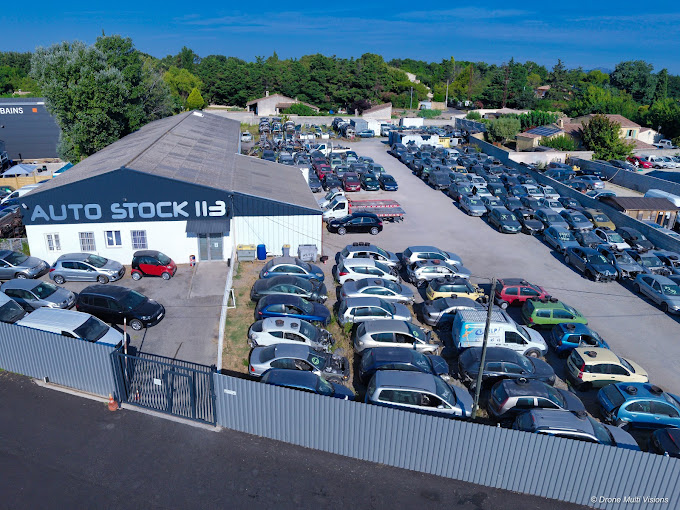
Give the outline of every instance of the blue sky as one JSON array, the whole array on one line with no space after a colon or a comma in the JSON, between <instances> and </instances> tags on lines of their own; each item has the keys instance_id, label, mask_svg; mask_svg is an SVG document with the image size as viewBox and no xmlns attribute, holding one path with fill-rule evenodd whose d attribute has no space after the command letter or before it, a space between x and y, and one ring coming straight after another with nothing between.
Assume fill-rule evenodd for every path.
<instances>
[{"instance_id":1,"label":"blue sky","mask_svg":"<svg viewBox=\"0 0 680 510\"><path fill-rule=\"evenodd\" d=\"M200 55L219 54L252 60L257 56L270 56L274 50L282 59L316 53L343 57L359 56L367 52L382 54L386 60L399 57L435 61L452 56L456 59L502 63L513 57L520 61L532 60L551 68L559 57L570 67L582 66L586 69L597 67L613 68L619 61L642 59L652 63L657 71L665 67L673 74L680 74L680 2L664 0L642 2L601 0L562 2L528 1L513 3L488 0L482 6L435 2L423 4L410 0L375 3L349 0L340 3L268 1L231 3L208 0L193 3L170 0L163 2L120 2L114 11L109 3L75 1L59 2L37 0L9 14L2 12L1 50L27 51L63 40L79 39L91 44L102 32L131 37L138 49L158 57L176 53L184 44Z\"/></svg>"}]
</instances>

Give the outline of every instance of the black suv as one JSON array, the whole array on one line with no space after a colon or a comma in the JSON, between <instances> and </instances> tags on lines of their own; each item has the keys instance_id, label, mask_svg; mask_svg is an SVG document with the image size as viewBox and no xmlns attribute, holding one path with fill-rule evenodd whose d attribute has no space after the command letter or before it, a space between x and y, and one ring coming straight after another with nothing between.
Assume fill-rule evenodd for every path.
<instances>
[{"instance_id":1,"label":"black suv","mask_svg":"<svg viewBox=\"0 0 680 510\"><path fill-rule=\"evenodd\" d=\"M383 224L379 217L371 213L354 213L339 219L329 220L328 227L329 232L336 232L341 235L351 232L363 233L367 232L373 235L376 235L383 230Z\"/></svg>"},{"instance_id":2,"label":"black suv","mask_svg":"<svg viewBox=\"0 0 680 510\"><path fill-rule=\"evenodd\" d=\"M131 289L119 286L105 285L93 285L87 287L78 294L75 307L79 311L89 313L106 322L117 324L122 324L125 318L134 331L138 331L145 327L150 327L159 323L165 315L165 308L160 304Z\"/></svg>"}]
</instances>

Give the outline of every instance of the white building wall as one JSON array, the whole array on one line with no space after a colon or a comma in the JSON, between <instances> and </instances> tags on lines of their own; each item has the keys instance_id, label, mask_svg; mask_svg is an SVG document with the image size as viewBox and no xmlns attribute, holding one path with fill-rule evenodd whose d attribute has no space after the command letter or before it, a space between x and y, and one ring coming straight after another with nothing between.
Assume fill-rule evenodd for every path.
<instances>
[{"instance_id":1,"label":"white building wall","mask_svg":"<svg viewBox=\"0 0 680 510\"><path fill-rule=\"evenodd\" d=\"M186 233L186 221L170 221L166 222L134 222L34 225L27 225L26 230L31 254L52 263L60 256L67 253L82 252L79 232L94 232L95 249L94 253L120 262L124 264L129 264L136 249L132 248L131 230L145 230L148 249L158 250L168 255L178 264L188 264L190 255L195 255L199 261L199 250L198 239L195 235ZM121 231L121 247L107 247L105 231ZM47 234L59 234L60 250L48 250ZM224 261L232 255L232 236L224 236L223 241Z\"/></svg>"},{"instance_id":2,"label":"white building wall","mask_svg":"<svg viewBox=\"0 0 680 510\"><path fill-rule=\"evenodd\" d=\"M317 246L319 254L321 254L322 244L322 234L323 224L321 215L302 215L298 216L263 216L237 217L233 218L232 223L234 244L254 245L265 244L268 253L278 255L282 254L283 244L290 244L290 255L297 255L298 246L302 244L313 244Z\"/></svg>"}]
</instances>

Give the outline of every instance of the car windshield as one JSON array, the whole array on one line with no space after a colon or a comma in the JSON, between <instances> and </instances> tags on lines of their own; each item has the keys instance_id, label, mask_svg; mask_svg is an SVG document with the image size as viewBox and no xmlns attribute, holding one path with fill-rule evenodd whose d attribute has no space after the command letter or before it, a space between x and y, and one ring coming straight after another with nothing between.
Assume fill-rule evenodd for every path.
<instances>
[{"instance_id":1,"label":"car windshield","mask_svg":"<svg viewBox=\"0 0 680 510\"><path fill-rule=\"evenodd\" d=\"M359 181L356 177L350 176L346 176L345 179L346 182L349 183L359 183Z\"/></svg>"},{"instance_id":2,"label":"car windshield","mask_svg":"<svg viewBox=\"0 0 680 510\"><path fill-rule=\"evenodd\" d=\"M418 327L410 323L407 323L407 327L411 335L412 336L416 339L420 340L421 341L425 341L426 339L424 338L422 330Z\"/></svg>"},{"instance_id":3,"label":"car windshield","mask_svg":"<svg viewBox=\"0 0 680 510\"><path fill-rule=\"evenodd\" d=\"M597 439L601 444L608 445L613 445L614 441L609 431L600 423L595 420L589 416L588 419L592 425L594 434Z\"/></svg>"},{"instance_id":4,"label":"car windshield","mask_svg":"<svg viewBox=\"0 0 680 510\"><path fill-rule=\"evenodd\" d=\"M84 262L89 264L97 268L100 268L104 266L108 261L109 260L105 258L97 255L92 254L94 255L89 255L85 260Z\"/></svg>"},{"instance_id":5,"label":"car windshield","mask_svg":"<svg viewBox=\"0 0 680 510\"><path fill-rule=\"evenodd\" d=\"M574 223L588 223L588 221L586 217L580 214L571 214L571 218Z\"/></svg>"},{"instance_id":6,"label":"car windshield","mask_svg":"<svg viewBox=\"0 0 680 510\"><path fill-rule=\"evenodd\" d=\"M661 285L663 294L668 295L676 296L680 295L680 287L676 284L663 284Z\"/></svg>"},{"instance_id":7,"label":"car windshield","mask_svg":"<svg viewBox=\"0 0 680 510\"><path fill-rule=\"evenodd\" d=\"M623 366L631 373L635 373L635 369L633 367L628 361L623 358L617 356L618 359L622 366Z\"/></svg>"},{"instance_id":8,"label":"car windshield","mask_svg":"<svg viewBox=\"0 0 680 510\"><path fill-rule=\"evenodd\" d=\"M316 389L317 393L323 395L328 396L332 396L334 393L334 389L331 384L321 377L319 377L317 381Z\"/></svg>"},{"instance_id":9,"label":"car windshield","mask_svg":"<svg viewBox=\"0 0 680 510\"><path fill-rule=\"evenodd\" d=\"M33 289L33 291L39 299L44 299L52 295L58 290L57 286L49 282L41 282L38 286Z\"/></svg>"},{"instance_id":10,"label":"car windshield","mask_svg":"<svg viewBox=\"0 0 680 510\"><path fill-rule=\"evenodd\" d=\"M8 323L12 323L16 321L20 317L24 314L23 308L14 301L10 300L0 307L0 321Z\"/></svg>"},{"instance_id":11,"label":"car windshield","mask_svg":"<svg viewBox=\"0 0 680 510\"><path fill-rule=\"evenodd\" d=\"M301 335L310 340L315 340L319 332L319 331L316 327L305 321L300 321L299 328Z\"/></svg>"},{"instance_id":12,"label":"car windshield","mask_svg":"<svg viewBox=\"0 0 680 510\"><path fill-rule=\"evenodd\" d=\"M621 236L619 234L609 232L611 233L607 233L607 236L610 242L617 243L623 243L625 242Z\"/></svg>"},{"instance_id":13,"label":"car windshield","mask_svg":"<svg viewBox=\"0 0 680 510\"><path fill-rule=\"evenodd\" d=\"M619 263L632 264L636 263L635 262L630 255L629 255L625 252L613 252L614 256Z\"/></svg>"},{"instance_id":14,"label":"car windshield","mask_svg":"<svg viewBox=\"0 0 680 510\"><path fill-rule=\"evenodd\" d=\"M134 310L142 304L147 301L147 298L143 295L133 290L131 290L121 301L120 303L123 309L128 310Z\"/></svg>"},{"instance_id":15,"label":"car windshield","mask_svg":"<svg viewBox=\"0 0 680 510\"><path fill-rule=\"evenodd\" d=\"M23 253L17 252L11 252L4 260L13 266L16 266L24 262L28 259L28 256L24 255Z\"/></svg>"},{"instance_id":16,"label":"car windshield","mask_svg":"<svg viewBox=\"0 0 680 510\"><path fill-rule=\"evenodd\" d=\"M560 241L574 241L575 239L571 233L567 231L562 231L564 232L559 232L558 231L557 236Z\"/></svg>"},{"instance_id":17,"label":"car windshield","mask_svg":"<svg viewBox=\"0 0 680 510\"><path fill-rule=\"evenodd\" d=\"M108 332L109 328L107 325L100 320L94 317L90 317L80 326L74 330L74 331L78 337L91 342L95 342L104 336Z\"/></svg>"},{"instance_id":18,"label":"car windshield","mask_svg":"<svg viewBox=\"0 0 680 510\"><path fill-rule=\"evenodd\" d=\"M563 224L563 220L562 217L556 214L546 214L545 216L548 221L552 223L555 222L562 222Z\"/></svg>"},{"instance_id":19,"label":"car windshield","mask_svg":"<svg viewBox=\"0 0 680 510\"><path fill-rule=\"evenodd\" d=\"M502 213L504 214L500 214L500 219L504 221L517 221L517 219L514 214L510 213Z\"/></svg>"},{"instance_id":20,"label":"car windshield","mask_svg":"<svg viewBox=\"0 0 680 510\"><path fill-rule=\"evenodd\" d=\"M626 400L619 389L615 384L609 384L602 389L603 394L607 397L614 407L618 407L622 405Z\"/></svg>"},{"instance_id":21,"label":"car windshield","mask_svg":"<svg viewBox=\"0 0 680 510\"><path fill-rule=\"evenodd\" d=\"M551 386L546 386L545 388L548 394L548 399L557 405L561 408L565 408L567 405L566 401L562 394L557 391L558 390Z\"/></svg>"},{"instance_id":22,"label":"car windshield","mask_svg":"<svg viewBox=\"0 0 680 510\"><path fill-rule=\"evenodd\" d=\"M390 274L390 270L387 266L380 262L375 262L375 266L386 274Z\"/></svg>"},{"instance_id":23,"label":"car windshield","mask_svg":"<svg viewBox=\"0 0 680 510\"><path fill-rule=\"evenodd\" d=\"M380 305L381 308L387 311L392 314L393 314L397 311L393 305L382 299L379 299Z\"/></svg>"},{"instance_id":24,"label":"car windshield","mask_svg":"<svg viewBox=\"0 0 680 510\"><path fill-rule=\"evenodd\" d=\"M295 264L303 269L308 272L312 272L310 264L301 260L297 258L295 260Z\"/></svg>"},{"instance_id":25,"label":"car windshield","mask_svg":"<svg viewBox=\"0 0 680 510\"><path fill-rule=\"evenodd\" d=\"M658 267L663 266L661 262L656 256L648 254L643 254L645 255L640 255L640 260L643 266L648 267Z\"/></svg>"},{"instance_id":26,"label":"car windshield","mask_svg":"<svg viewBox=\"0 0 680 510\"><path fill-rule=\"evenodd\" d=\"M373 183L378 181L374 178L375 177L370 176L365 176L364 179L364 181L368 183Z\"/></svg>"},{"instance_id":27,"label":"car windshield","mask_svg":"<svg viewBox=\"0 0 680 510\"><path fill-rule=\"evenodd\" d=\"M441 311L445 310L449 308L449 305L446 300L446 299L441 298L443 299L435 299L435 300L431 302L431 304L436 311Z\"/></svg>"},{"instance_id":28,"label":"car windshield","mask_svg":"<svg viewBox=\"0 0 680 510\"><path fill-rule=\"evenodd\" d=\"M383 181L387 183L394 183L395 181L395 179L391 176L383 176Z\"/></svg>"},{"instance_id":29,"label":"car windshield","mask_svg":"<svg viewBox=\"0 0 680 510\"><path fill-rule=\"evenodd\" d=\"M469 199L469 204L475 206L479 206L483 205L481 202L481 201L474 199Z\"/></svg>"},{"instance_id":30,"label":"car windshield","mask_svg":"<svg viewBox=\"0 0 680 510\"><path fill-rule=\"evenodd\" d=\"M327 358L325 354L315 351L311 351L308 356L307 359L313 366L319 369L323 369L327 362Z\"/></svg>"},{"instance_id":31,"label":"car windshield","mask_svg":"<svg viewBox=\"0 0 680 510\"><path fill-rule=\"evenodd\" d=\"M573 315L573 316L577 317L581 315L576 309L570 306L563 303L562 304L562 305L566 311L567 311Z\"/></svg>"},{"instance_id":32,"label":"car windshield","mask_svg":"<svg viewBox=\"0 0 680 510\"><path fill-rule=\"evenodd\" d=\"M396 283L388 280L383 280L383 286L388 289L394 291L392 292L398 293L402 292L402 288Z\"/></svg>"},{"instance_id":33,"label":"car windshield","mask_svg":"<svg viewBox=\"0 0 680 510\"><path fill-rule=\"evenodd\" d=\"M438 377L433 378L435 381L436 395L453 407L455 407L456 403L456 398L454 393L452 389L445 381Z\"/></svg>"},{"instance_id":34,"label":"car windshield","mask_svg":"<svg viewBox=\"0 0 680 510\"><path fill-rule=\"evenodd\" d=\"M308 314L312 314L314 309L312 303L307 300L303 298L300 298L300 306L304 313Z\"/></svg>"},{"instance_id":35,"label":"car windshield","mask_svg":"<svg viewBox=\"0 0 680 510\"><path fill-rule=\"evenodd\" d=\"M162 265L168 265L171 263L171 259L169 257L162 253L158 252L157 259L160 263Z\"/></svg>"},{"instance_id":36,"label":"car windshield","mask_svg":"<svg viewBox=\"0 0 680 510\"><path fill-rule=\"evenodd\" d=\"M588 262L592 264L608 264L608 262L604 256L598 253L599 254L593 254L589 256L588 257Z\"/></svg>"}]
</instances>

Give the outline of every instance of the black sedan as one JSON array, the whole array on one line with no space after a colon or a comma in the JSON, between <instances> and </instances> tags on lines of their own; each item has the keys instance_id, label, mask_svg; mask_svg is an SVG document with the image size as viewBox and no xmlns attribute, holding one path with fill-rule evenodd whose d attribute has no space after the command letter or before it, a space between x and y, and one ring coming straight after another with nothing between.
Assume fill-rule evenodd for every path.
<instances>
[{"instance_id":1,"label":"black sedan","mask_svg":"<svg viewBox=\"0 0 680 510\"><path fill-rule=\"evenodd\" d=\"M369 233L376 236L383 228L382 220L376 215L371 213L355 213L338 219L330 220L327 225L329 232L336 233L343 235L349 232L360 233Z\"/></svg>"},{"instance_id":2,"label":"black sedan","mask_svg":"<svg viewBox=\"0 0 680 510\"><path fill-rule=\"evenodd\" d=\"M378 191L380 188L380 184L378 180L374 174L370 173L363 173L360 178L361 186L364 190L369 191Z\"/></svg>"},{"instance_id":3,"label":"black sedan","mask_svg":"<svg viewBox=\"0 0 680 510\"><path fill-rule=\"evenodd\" d=\"M573 232L574 236L581 246L590 248L594 248L603 243L602 239L598 236L591 230L587 231Z\"/></svg>"},{"instance_id":4,"label":"black sedan","mask_svg":"<svg viewBox=\"0 0 680 510\"><path fill-rule=\"evenodd\" d=\"M388 174L383 173L378 178L381 188L386 191L398 191L398 185L394 177Z\"/></svg>"},{"instance_id":5,"label":"black sedan","mask_svg":"<svg viewBox=\"0 0 680 510\"><path fill-rule=\"evenodd\" d=\"M289 295L296 295L304 298L310 301L325 302L327 298L327 289L324 283L301 278L291 275L283 275L270 278L260 279L256 281L251 289L251 300L258 301L265 296L282 294Z\"/></svg>"},{"instance_id":6,"label":"black sedan","mask_svg":"<svg viewBox=\"0 0 680 510\"><path fill-rule=\"evenodd\" d=\"M640 232L634 228L626 227L619 227L615 232L619 234L631 247L639 252L645 252L654 249L654 245Z\"/></svg>"},{"instance_id":7,"label":"black sedan","mask_svg":"<svg viewBox=\"0 0 680 510\"><path fill-rule=\"evenodd\" d=\"M376 347L364 351L362 355L359 375L361 380L365 385L377 371L383 370L415 371L440 376L446 380L452 379L449 373L449 367L445 359L436 355L427 355L412 349L408 349L401 347Z\"/></svg>"},{"instance_id":8,"label":"black sedan","mask_svg":"<svg viewBox=\"0 0 680 510\"><path fill-rule=\"evenodd\" d=\"M522 232L529 235L533 235L540 234L545 229L545 225L539 220L534 217L534 210L525 207L518 208L513 211L522 226Z\"/></svg>"},{"instance_id":9,"label":"black sedan","mask_svg":"<svg viewBox=\"0 0 680 510\"><path fill-rule=\"evenodd\" d=\"M75 306L78 311L85 312L95 316L103 321L115 324L123 324L125 320L132 329L138 331L145 327L150 327L159 323L165 315L165 309L162 305L131 289L119 286L98 284L89 286L82 290L77 296Z\"/></svg>"},{"instance_id":10,"label":"black sedan","mask_svg":"<svg viewBox=\"0 0 680 510\"><path fill-rule=\"evenodd\" d=\"M539 380L551 385L555 383L556 377L553 369L549 364L537 358L528 357L511 349L500 347L488 347L485 362L485 368L482 375L482 383L485 387L502 379L517 379L522 378ZM475 388L481 360L482 347L470 347L461 353L458 360L458 371L460 379L471 388Z\"/></svg>"},{"instance_id":11,"label":"black sedan","mask_svg":"<svg viewBox=\"0 0 680 510\"><path fill-rule=\"evenodd\" d=\"M333 174L327 174L324 178L322 183L323 189L327 191L334 188L342 188L343 185L341 180L339 179L337 175Z\"/></svg>"},{"instance_id":12,"label":"black sedan","mask_svg":"<svg viewBox=\"0 0 680 510\"><path fill-rule=\"evenodd\" d=\"M564 256L565 263L572 266L589 278L598 281L606 282L616 280L618 272L614 266L610 264L604 256L593 248L569 246L567 249Z\"/></svg>"}]
</instances>

